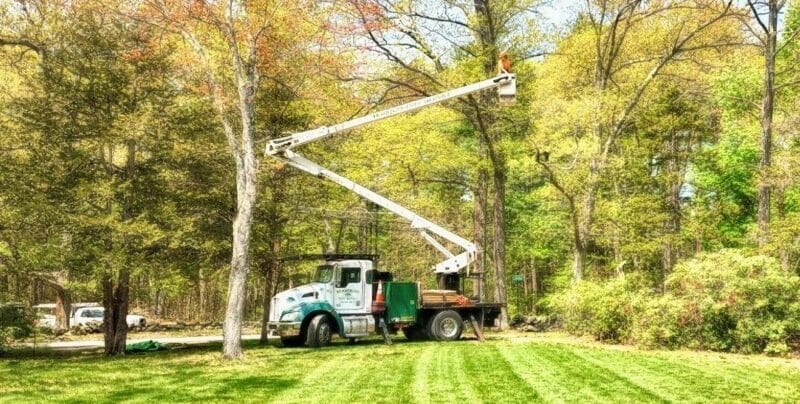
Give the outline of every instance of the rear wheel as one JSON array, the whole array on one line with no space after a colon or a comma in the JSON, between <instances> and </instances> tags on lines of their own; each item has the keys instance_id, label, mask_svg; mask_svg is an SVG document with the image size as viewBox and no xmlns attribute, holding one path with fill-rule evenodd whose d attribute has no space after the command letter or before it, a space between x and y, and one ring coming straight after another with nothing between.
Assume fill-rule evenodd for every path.
<instances>
[{"instance_id":1,"label":"rear wheel","mask_svg":"<svg viewBox=\"0 0 800 404\"><path fill-rule=\"evenodd\" d=\"M328 316L324 314L319 314L314 317L309 324L306 333L306 345L310 347L320 347L330 345L332 337L332 327Z\"/></svg>"},{"instance_id":2,"label":"rear wheel","mask_svg":"<svg viewBox=\"0 0 800 404\"><path fill-rule=\"evenodd\" d=\"M432 338L438 341L445 341L456 340L460 338L463 328L463 320L459 314L452 310L446 310L437 313L432 317L429 323L429 332Z\"/></svg>"}]
</instances>

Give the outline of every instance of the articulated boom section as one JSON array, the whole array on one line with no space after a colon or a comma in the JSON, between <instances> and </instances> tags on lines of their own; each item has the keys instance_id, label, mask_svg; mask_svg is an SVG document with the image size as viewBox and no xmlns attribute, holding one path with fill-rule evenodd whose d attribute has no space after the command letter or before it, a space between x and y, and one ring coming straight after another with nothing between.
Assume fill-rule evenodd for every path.
<instances>
[{"instance_id":1,"label":"articulated boom section","mask_svg":"<svg viewBox=\"0 0 800 404\"><path fill-rule=\"evenodd\" d=\"M476 249L473 243L439 226L406 208L344 177L322 167L291 150L287 150L280 158L292 166L315 176L327 179L388 210L409 221L413 229L418 230L424 238L448 258L434 266L435 273L455 273L469 265L475 258ZM457 256L453 254L434 238L431 234L434 234L461 247L465 251Z\"/></svg>"},{"instance_id":2,"label":"articulated boom section","mask_svg":"<svg viewBox=\"0 0 800 404\"><path fill-rule=\"evenodd\" d=\"M457 273L475 260L476 248L473 243L439 226L406 208L346 178L320 166L293 151L294 147L327 137L334 134L404 113L416 110L462 96L488 89L497 88L502 103L512 101L515 95L515 74L502 74L494 78L425 98L332 126L319 128L272 140L268 144L266 154L286 162L292 166L315 176L327 179L392 212L409 221L412 228L419 231L420 235L447 258L433 267L436 273ZM452 253L433 235L459 246L464 251L457 255Z\"/></svg>"}]
</instances>

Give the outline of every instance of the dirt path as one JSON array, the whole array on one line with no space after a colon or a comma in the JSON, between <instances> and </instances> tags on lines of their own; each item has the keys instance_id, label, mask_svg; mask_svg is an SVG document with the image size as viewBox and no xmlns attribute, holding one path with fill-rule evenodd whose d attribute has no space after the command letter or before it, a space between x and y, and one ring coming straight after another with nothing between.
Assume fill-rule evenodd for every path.
<instances>
[{"instance_id":1,"label":"dirt path","mask_svg":"<svg viewBox=\"0 0 800 404\"><path fill-rule=\"evenodd\" d=\"M154 340L164 344L177 344L196 345L222 341L222 336L192 336L170 337L158 337L144 338L128 339L128 344L150 340ZM102 348L104 344L103 340L80 340L76 341L57 341L37 343L36 347L46 348L56 350L88 350ZM242 335L242 340L257 340L261 337L256 334L250 334L246 335ZM26 346L33 347L33 343L27 343Z\"/></svg>"}]
</instances>

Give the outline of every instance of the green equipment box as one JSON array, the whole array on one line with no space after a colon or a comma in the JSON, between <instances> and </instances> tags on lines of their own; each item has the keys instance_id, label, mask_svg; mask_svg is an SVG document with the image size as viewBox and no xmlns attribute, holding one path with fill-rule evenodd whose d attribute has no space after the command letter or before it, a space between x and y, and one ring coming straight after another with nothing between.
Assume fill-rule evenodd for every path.
<instances>
[{"instance_id":1,"label":"green equipment box","mask_svg":"<svg viewBox=\"0 0 800 404\"><path fill-rule=\"evenodd\" d=\"M418 284L414 282L385 282L384 287L386 306L386 318L388 323L413 323L417 321L418 298Z\"/></svg>"}]
</instances>

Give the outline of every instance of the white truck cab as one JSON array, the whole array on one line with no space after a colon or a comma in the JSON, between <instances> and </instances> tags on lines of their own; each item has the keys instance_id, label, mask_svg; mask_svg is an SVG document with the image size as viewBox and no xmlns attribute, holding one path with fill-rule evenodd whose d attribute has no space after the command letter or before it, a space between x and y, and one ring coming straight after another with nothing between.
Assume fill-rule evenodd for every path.
<instances>
[{"instance_id":1,"label":"white truck cab","mask_svg":"<svg viewBox=\"0 0 800 404\"><path fill-rule=\"evenodd\" d=\"M298 345L305 342L313 346L317 341L309 341L301 335L316 315L323 315L324 319L320 319L314 325L315 330L322 333L321 338L328 339L336 330L343 337L350 338L363 337L375 331L375 319L372 315L373 283L376 272L373 258L354 259L349 256L326 256L326 263L317 267L314 277L311 283L280 292L272 298L268 326L271 331L280 335L283 342L288 345Z\"/></svg>"}]
</instances>

